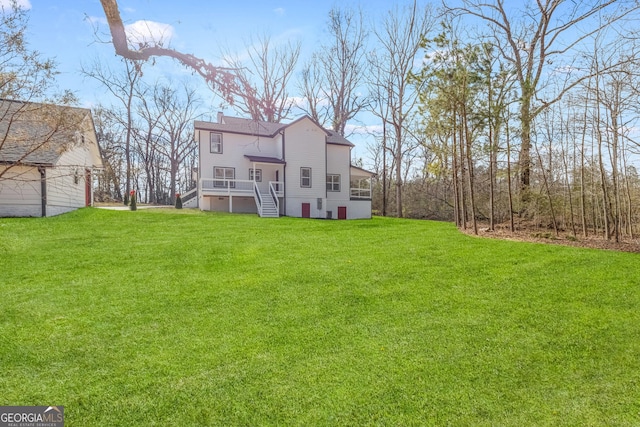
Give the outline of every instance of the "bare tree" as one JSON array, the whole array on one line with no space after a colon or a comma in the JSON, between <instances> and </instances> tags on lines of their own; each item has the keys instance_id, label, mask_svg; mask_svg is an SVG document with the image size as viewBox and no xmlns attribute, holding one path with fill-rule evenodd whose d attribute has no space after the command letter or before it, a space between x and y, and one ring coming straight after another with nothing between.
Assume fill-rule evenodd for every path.
<instances>
[{"instance_id":1,"label":"bare tree","mask_svg":"<svg viewBox=\"0 0 640 427\"><path fill-rule=\"evenodd\" d=\"M8 7L2 6L0 12L0 150L4 164L0 169L0 179L6 178L6 173L11 169L24 163L33 153L47 148L53 137L60 132L72 132L80 119L73 108L60 108L52 104L68 106L76 102L76 97L67 92L58 95L50 93L55 89L56 64L50 59L43 58L39 52L31 49L27 39L28 17L27 10L21 9L15 1Z\"/></svg>"},{"instance_id":2,"label":"bare tree","mask_svg":"<svg viewBox=\"0 0 640 427\"><path fill-rule=\"evenodd\" d=\"M158 132L156 140L156 150L167 160L169 167L169 203L174 205L175 195L178 191L178 181L180 169L184 162L197 148L192 132L193 121L198 117L199 99L193 89L185 85L179 90L167 85L156 85L153 92L153 99L155 114L159 117L158 124Z\"/></svg>"},{"instance_id":3,"label":"bare tree","mask_svg":"<svg viewBox=\"0 0 640 427\"><path fill-rule=\"evenodd\" d=\"M328 28L330 42L321 46L304 69L299 86L304 95L308 105L307 110L311 117L323 125L330 121L333 130L344 136L346 124L356 116L368 103L368 98L360 93L365 76L364 69L366 50L366 42L368 34L364 26L362 10L342 9L335 7L329 12Z\"/></svg>"},{"instance_id":4,"label":"bare tree","mask_svg":"<svg viewBox=\"0 0 640 427\"><path fill-rule=\"evenodd\" d=\"M559 0L543 0L525 2L522 11L505 4L505 0L497 0L490 2L475 0L462 0L462 6L448 8L454 13L468 15L482 19L488 26L488 30L502 56L514 66L520 90L520 106L519 110L521 147L519 164L520 168L520 185L525 195L530 186L531 166L531 141L532 125L535 118L550 105L560 100L566 92L588 77L583 74L579 76L566 75L566 80L555 93L543 93L543 87L548 76L548 68L571 67L575 56L567 55L582 42L613 23L621 21L640 9L640 5L634 0L586 0L570 2ZM605 14L607 19L600 19Z\"/></svg>"},{"instance_id":5,"label":"bare tree","mask_svg":"<svg viewBox=\"0 0 640 427\"><path fill-rule=\"evenodd\" d=\"M118 7L118 0L100 0L109 26L113 44L117 55L136 61L145 61L154 57L166 57L173 58L199 75L204 79L214 92L218 93L229 102L233 102L233 93L238 93L243 89L237 82L234 70L224 67L215 66L208 62L192 54L187 54L165 46L158 42L142 42L134 49L127 37Z\"/></svg>"},{"instance_id":6,"label":"bare tree","mask_svg":"<svg viewBox=\"0 0 640 427\"><path fill-rule=\"evenodd\" d=\"M413 69L416 56L421 46L423 36L431 30L434 20L430 7L420 8L415 0L411 6L402 8L397 7L388 13L378 29L374 31L375 37L380 45L375 54L371 54L369 64L372 71L373 85L378 88L373 91L382 97L374 101L389 103L381 110L388 112L388 116L384 118L386 127L392 132L390 139L385 134L385 140L391 139L393 148L393 159L395 163L396 214L399 218L403 216L402 196L403 172L403 159L407 153L408 139L405 131L409 117L416 105L417 99L417 92L408 80L408 76Z\"/></svg>"},{"instance_id":7,"label":"bare tree","mask_svg":"<svg viewBox=\"0 0 640 427\"><path fill-rule=\"evenodd\" d=\"M97 201L123 200L121 184L121 177L126 175L123 169L125 166L123 147L121 145L123 128L119 124L120 120L111 110L102 106L97 106L93 112L93 117L96 130L97 139L104 165L104 170L102 174L98 176L98 186L95 195Z\"/></svg>"},{"instance_id":8,"label":"bare tree","mask_svg":"<svg viewBox=\"0 0 640 427\"><path fill-rule=\"evenodd\" d=\"M255 120L279 123L288 116L293 104L288 92L288 86L296 66L300 53L301 46L300 42L288 42L278 46L274 46L270 36L264 35L251 41L247 48L247 61L242 61L239 56L226 52L225 61L235 70L236 78L239 88L231 90L231 94L235 108Z\"/></svg>"},{"instance_id":9,"label":"bare tree","mask_svg":"<svg viewBox=\"0 0 640 427\"><path fill-rule=\"evenodd\" d=\"M126 166L126 173L124 193L124 204L128 204L129 193L132 187L131 168L132 170L132 151L134 104L137 88L140 83L142 76L142 65L140 61L136 61L123 58L124 67L122 72L117 72L96 60L91 65L82 67L83 74L98 81L119 102L123 112L115 117L121 117L121 125L124 130L124 151Z\"/></svg>"}]
</instances>

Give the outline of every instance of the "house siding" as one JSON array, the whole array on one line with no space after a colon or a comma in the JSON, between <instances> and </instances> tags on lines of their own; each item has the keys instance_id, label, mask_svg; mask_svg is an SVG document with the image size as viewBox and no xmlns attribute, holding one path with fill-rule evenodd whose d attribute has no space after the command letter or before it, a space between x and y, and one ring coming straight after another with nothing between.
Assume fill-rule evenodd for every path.
<instances>
[{"instance_id":1,"label":"house siding","mask_svg":"<svg viewBox=\"0 0 640 427\"><path fill-rule=\"evenodd\" d=\"M89 150L84 147L75 147L62 155L54 168L47 171L47 216L52 216L68 212L86 206L86 184L85 169L91 168L91 159Z\"/></svg>"},{"instance_id":2,"label":"house siding","mask_svg":"<svg viewBox=\"0 0 640 427\"><path fill-rule=\"evenodd\" d=\"M223 149L221 154L217 153L211 153L209 143L209 134L213 131L198 129L196 132L200 150L201 178L213 178L213 166L236 167L236 179L248 179L248 171L252 166L251 162L244 156L249 155L267 157L281 158L281 149L280 134L273 138L226 133L223 136Z\"/></svg>"},{"instance_id":3,"label":"house siding","mask_svg":"<svg viewBox=\"0 0 640 427\"><path fill-rule=\"evenodd\" d=\"M96 140L93 121L90 114L86 115L78 127L77 140L70 142L68 136L64 143L75 142L68 149L65 145L65 151L55 161L55 165L46 167L46 216L53 216L74 210L85 206L87 201L86 195L86 169L92 170L102 165L98 146ZM42 216L41 175L36 166L24 165L11 167L0 180L0 216Z\"/></svg>"},{"instance_id":4,"label":"house siding","mask_svg":"<svg viewBox=\"0 0 640 427\"><path fill-rule=\"evenodd\" d=\"M42 216L42 210L41 187L40 174L36 167L26 166L14 166L5 172L0 179L0 217L38 217ZM0 166L0 171L5 171L7 167Z\"/></svg>"},{"instance_id":5,"label":"house siding","mask_svg":"<svg viewBox=\"0 0 640 427\"><path fill-rule=\"evenodd\" d=\"M249 169L253 168L262 170L262 181L257 184L263 195L269 191L269 181L276 181L276 171L280 182L284 182L285 197L280 199L280 214L295 217L302 217L303 205L308 205L310 218L327 218L331 210L331 218L338 218L338 208L346 208L347 218L370 218L371 201L362 200L355 201L350 198L351 171L350 157L352 144L338 135L326 130L307 116L301 118L287 125L261 123L258 127L265 133L270 132L269 136L248 135L244 132L254 128L255 122L219 115L217 123L195 121L195 138L199 146L199 179L210 180L214 178L214 167L234 168L235 180L250 180ZM229 211L229 198L227 194L232 193L232 212L257 212L254 199L241 191L217 191L209 182L205 182L207 187L199 187L198 204L201 210ZM222 153L210 153L209 135L213 132L222 135ZM340 175L340 192L327 191L327 174ZM311 188L301 187L301 168L311 168ZM253 163L247 156L269 158ZM242 183L238 183L236 188L245 191L249 188ZM278 162L270 163L277 158Z\"/></svg>"},{"instance_id":6,"label":"house siding","mask_svg":"<svg viewBox=\"0 0 640 427\"><path fill-rule=\"evenodd\" d=\"M268 191L270 181L275 181L276 170L280 170L280 179L282 179L284 165L278 164L270 164L260 163L254 165L246 156L255 156L282 159L282 137L279 133L272 137L227 133L197 128L196 133L196 138L199 144L199 173L200 178L210 179L214 178L214 167L225 167L234 168L236 180L249 180L249 170L253 168L262 170L262 181L257 183L262 192ZM208 196L200 194L198 199L203 210L228 211L228 199L224 202L220 202L216 199L209 200ZM211 132L223 134L223 143L222 153L210 153L209 136ZM233 202L233 212L257 212L254 200L249 198L254 205L252 209L248 207L249 201L234 197Z\"/></svg>"},{"instance_id":7,"label":"house siding","mask_svg":"<svg viewBox=\"0 0 640 427\"><path fill-rule=\"evenodd\" d=\"M327 199L334 201L348 201L350 192L350 147L347 146L327 144L327 174L340 174L340 192L327 191Z\"/></svg>"},{"instance_id":8,"label":"house siding","mask_svg":"<svg viewBox=\"0 0 640 427\"><path fill-rule=\"evenodd\" d=\"M302 217L302 203L309 203L311 208L310 214L311 218L322 218L326 217L326 138L326 132L308 118L304 118L286 128L285 134L286 142L285 151L287 164L286 168L286 216ZM311 167L311 188L302 188L300 184L301 172L302 167ZM321 199L322 208L318 208L318 199Z\"/></svg>"}]
</instances>

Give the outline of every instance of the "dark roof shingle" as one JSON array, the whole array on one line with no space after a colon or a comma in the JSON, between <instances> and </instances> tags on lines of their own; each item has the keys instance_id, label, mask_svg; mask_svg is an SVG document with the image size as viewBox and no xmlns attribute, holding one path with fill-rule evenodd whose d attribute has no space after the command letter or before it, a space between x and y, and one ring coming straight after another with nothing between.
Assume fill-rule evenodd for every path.
<instances>
[{"instance_id":1,"label":"dark roof shingle","mask_svg":"<svg viewBox=\"0 0 640 427\"><path fill-rule=\"evenodd\" d=\"M0 99L0 162L46 165L53 165L65 151L78 142L78 136L76 132L80 129L80 124L91 111L82 108L25 102Z\"/></svg>"},{"instance_id":2,"label":"dark roof shingle","mask_svg":"<svg viewBox=\"0 0 640 427\"><path fill-rule=\"evenodd\" d=\"M239 118L235 117L221 116L223 123L217 123L201 121L195 121L194 125L196 129L215 131L257 136L270 137L274 137L278 132L303 119L308 118L315 124L326 132L327 136L326 142L330 144L353 147L354 145L340 134L332 130L327 130L308 116L304 116L289 124L275 123Z\"/></svg>"}]
</instances>

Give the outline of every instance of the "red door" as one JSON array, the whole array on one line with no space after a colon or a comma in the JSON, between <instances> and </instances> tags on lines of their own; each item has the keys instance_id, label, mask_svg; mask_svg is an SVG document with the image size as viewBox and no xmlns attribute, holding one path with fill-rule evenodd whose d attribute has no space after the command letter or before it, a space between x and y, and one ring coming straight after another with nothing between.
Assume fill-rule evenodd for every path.
<instances>
[{"instance_id":1,"label":"red door","mask_svg":"<svg viewBox=\"0 0 640 427\"><path fill-rule=\"evenodd\" d=\"M302 217L305 218L310 218L310 203L302 203Z\"/></svg>"},{"instance_id":2,"label":"red door","mask_svg":"<svg viewBox=\"0 0 640 427\"><path fill-rule=\"evenodd\" d=\"M338 207L338 219L342 219L346 220L347 218L347 208L345 207Z\"/></svg>"},{"instance_id":3,"label":"red door","mask_svg":"<svg viewBox=\"0 0 640 427\"><path fill-rule=\"evenodd\" d=\"M91 171L87 168L85 171L85 206L91 206L92 196L92 188Z\"/></svg>"}]
</instances>

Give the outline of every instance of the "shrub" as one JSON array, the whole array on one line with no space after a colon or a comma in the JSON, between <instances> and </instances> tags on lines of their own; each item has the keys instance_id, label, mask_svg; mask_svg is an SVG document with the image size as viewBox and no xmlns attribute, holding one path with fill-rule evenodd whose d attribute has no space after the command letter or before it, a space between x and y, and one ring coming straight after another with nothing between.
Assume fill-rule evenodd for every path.
<instances>
[{"instance_id":1,"label":"shrub","mask_svg":"<svg viewBox=\"0 0 640 427\"><path fill-rule=\"evenodd\" d=\"M135 211L137 210L136 195L136 194L135 190L131 190L130 193L130 210Z\"/></svg>"},{"instance_id":2,"label":"shrub","mask_svg":"<svg viewBox=\"0 0 640 427\"><path fill-rule=\"evenodd\" d=\"M175 208L178 209L182 209L182 202L181 197L179 193L176 193L175 204Z\"/></svg>"}]
</instances>

